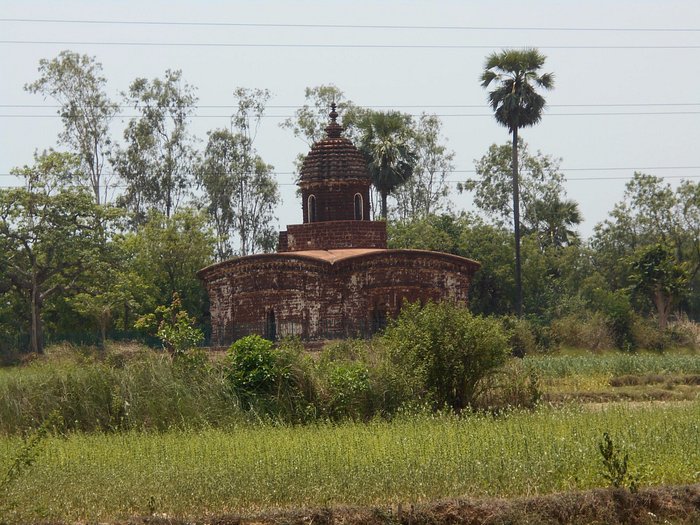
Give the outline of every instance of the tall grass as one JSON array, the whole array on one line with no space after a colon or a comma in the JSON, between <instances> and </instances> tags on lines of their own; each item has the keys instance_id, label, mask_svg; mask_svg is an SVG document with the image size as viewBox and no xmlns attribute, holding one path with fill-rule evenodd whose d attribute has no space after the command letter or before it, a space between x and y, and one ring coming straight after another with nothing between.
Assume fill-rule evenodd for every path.
<instances>
[{"instance_id":1,"label":"tall grass","mask_svg":"<svg viewBox=\"0 0 700 525\"><path fill-rule=\"evenodd\" d=\"M700 482L700 401L674 406L631 409L616 405L600 411L542 409L536 412L516 412L497 418L481 415L459 418L443 415L398 418L391 422L377 421L367 424L316 425L300 427L242 426L228 431L212 429L150 433L140 432L81 434L49 438L34 464L0 496L3 518L10 523L62 520L106 521L154 511L172 516L191 516L258 511L262 509L349 504L362 505L396 502L417 502L457 496L507 496L540 494L605 485L597 446L606 431L629 456L630 469L641 476L641 485L670 484ZM0 438L0 469L4 469L21 443L18 437Z\"/></svg>"},{"instance_id":2,"label":"tall grass","mask_svg":"<svg viewBox=\"0 0 700 525\"><path fill-rule=\"evenodd\" d=\"M173 427L197 427L214 424L222 426L240 421L243 416L222 368L214 366L192 369L172 363L168 356L151 352L144 352L132 358L115 357L102 361L70 358L41 361L20 368L0 369L0 433L12 433L38 427L54 410L59 414L68 430L94 431L140 429L164 430Z\"/></svg>"}]
</instances>

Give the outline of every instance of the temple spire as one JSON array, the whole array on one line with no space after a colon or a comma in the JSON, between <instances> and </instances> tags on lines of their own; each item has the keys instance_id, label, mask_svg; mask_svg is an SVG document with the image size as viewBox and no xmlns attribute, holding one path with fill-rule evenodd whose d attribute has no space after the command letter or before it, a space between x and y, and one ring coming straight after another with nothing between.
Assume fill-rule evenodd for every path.
<instances>
[{"instance_id":1,"label":"temple spire","mask_svg":"<svg viewBox=\"0 0 700 525\"><path fill-rule=\"evenodd\" d=\"M336 104L334 100L331 104L331 111L329 115L330 119L330 123L325 129L328 138L339 138L343 130L342 126L337 123L338 114L336 110Z\"/></svg>"}]
</instances>

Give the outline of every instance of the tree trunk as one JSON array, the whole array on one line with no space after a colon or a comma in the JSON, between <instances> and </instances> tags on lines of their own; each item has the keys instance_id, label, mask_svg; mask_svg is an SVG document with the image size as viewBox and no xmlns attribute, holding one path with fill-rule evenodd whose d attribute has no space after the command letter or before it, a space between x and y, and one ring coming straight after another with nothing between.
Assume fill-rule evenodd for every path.
<instances>
[{"instance_id":1,"label":"tree trunk","mask_svg":"<svg viewBox=\"0 0 700 525\"><path fill-rule=\"evenodd\" d=\"M31 352L35 352L39 354L43 354L43 343L43 328L41 316L41 308L42 302L41 293L38 285L33 281L30 292L31 296L30 303L30 315L31 319L30 330L30 339L29 344Z\"/></svg>"},{"instance_id":2,"label":"tree trunk","mask_svg":"<svg viewBox=\"0 0 700 525\"><path fill-rule=\"evenodd\" d=\"M521 267L520 232L519 187L518 152L518 131L516 127L512 131L513 138L512 153L512 168L513 190L513 206L514 228L515 250L515 274L516 296L516 314L518 317L522 316L523 310L523 297Z\"/></svg>"},{"instance_id":3,"label":"tree trunk","mask_svg":"<svg viewBox=\"0 0 700 525\"><path fill-rule=\"evenodd\" d=\"M380 191L381 197L381 217L386 220L387 216L387 201L388 193L385 189Z\"/></svg>"},{"instance_id":4,"label":"tree trunk","mask_svg":"<svg viewBox=\"0 0 700 525\"><path fill-rule=\"evenodd\" d=\"M672 301L670 297L658 288L654 293L653 297L653 301L656 307L658 316L659 328L662 332L666 329L668 322L668 318L670 314Z\"/></svg>"}]
</instances>

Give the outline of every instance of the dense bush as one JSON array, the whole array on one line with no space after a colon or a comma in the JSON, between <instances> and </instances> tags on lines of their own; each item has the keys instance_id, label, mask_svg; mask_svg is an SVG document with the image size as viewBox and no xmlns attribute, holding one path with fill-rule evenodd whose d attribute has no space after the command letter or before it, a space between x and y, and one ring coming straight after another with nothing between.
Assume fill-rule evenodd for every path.
<instances>
[{"instance_id":1,"label":"dense bush","mask_svg":"<svg viewBox=\"0 0 700 525\"><path fill-rule=\"evenodd\" d=\"M518 318L514 316L504 316L501 318L504 327L509 335L509 344L511 348L512 355L516 357L523 357L528 354L536 353L540 348L537 341L533 324L525 318Z\"/></svg>"},{"instance_id":2,"label":"dense bush","mask_svg":"<svg viewBox=\"0 0 700 525\"><path fill-rule=\"evenodd\" d=\"M571 314L553 321L551 326L552 336L558 345L571 348L579 348L594 351L610 350L616 346L608 320L599 312L584 312L580 314Z\"/></svg>"},{"instance_id":3,"label":"dense bush","mask_svg":"<svg viewBox=\"0 0 700 525\"><path fill-rule=\"evenodd\" d=\"M485 379L484 386L472 404L475 409L489 411L498 411L511 408L534 408L540 400L542 396L539 379L537 373L525 365L522 359L511 360L503 367Z\"/></svg>"},{"instance_id":4,"label":"dense bush","mask_svg":"<svg viewBox=\"0 0 700 525\"><path fill-rule=\"evenodd\" d=\"M296 341L286 341L276 347L272 342L256 335L251 335L238 340L228 349L228 378L234 390L244 404L246 408L286 420L304 420L313 415L313 408L310 404L313 400L314 395L308 359L303 356L303 347Z\"/></svg>"},{"instance_id":5,"label":"dense bush","mask_svg":"<svg viewBox=\"0 0 700 525\"><path fill-rule=\"evenodd\" d=\"M696 351L700 348L700 324L692 322L686 318L677 320L668 326L668 330L671 340L674 345Z\"/></svg>"},{"instance_id":6,"label":"dense bush","mask_svg":"<svg viewBox=\"0 0 700 525\"><path fill-rule=\"evenodd\" d=\"M370 379L370 372L366 363L361 361L336 361L321 362L317 370L317 382L318 388L316 401L321 414L331 419L336 420L346 418L357 420L367 419L373 415L374 409L372 402L372 385Z\"/></svg>"},{"instance_id":7,"label":"dense bush","mask_svg":"<svg viewBox=\"0 0 700 525\"><path fill-rule=\"evenodd\" d=\"M402 369L413 389L415 396L430 401L436 407L446 406L459 411L469 406L475 399L486 378L505 362L509 352L508 336L497 319L474 316L464 307L444 302L439 304L431 303L422 308L418 303L404 306L399 317L389 325L383 337L386 343L391 362Z\"/></svg>"}]
</instances>

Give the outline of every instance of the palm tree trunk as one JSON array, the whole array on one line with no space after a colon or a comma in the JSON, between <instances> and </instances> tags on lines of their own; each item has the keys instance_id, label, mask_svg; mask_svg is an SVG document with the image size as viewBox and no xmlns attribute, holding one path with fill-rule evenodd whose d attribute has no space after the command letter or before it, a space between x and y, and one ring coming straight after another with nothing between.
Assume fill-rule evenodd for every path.
<instances>
[{"instance_id":1,"label":"palm tree trunk","mask_svg":"<svg viewBox=\"0 0 700 525\"><path fill-rule=\"evenodd\" d=\"M385 190L381 190L381 217L386 220L387 216L387 200L388 192Z\"/></svg>"},{"instance_id":2,"label":"palm tree trunk","mask_svg":"<svg viewBox=\"0 0 700 525\"><path fill-rule=\"evenodd\" d=\"M514 231L515 247L515 274L516 296L516 314L518 317L522 316L523 306L523 297L521 267L520 232L519 187L518 152L518 130L516 126L512 131L513 138L512 153L513 202Z\"/></svg>"}]
</instances>

